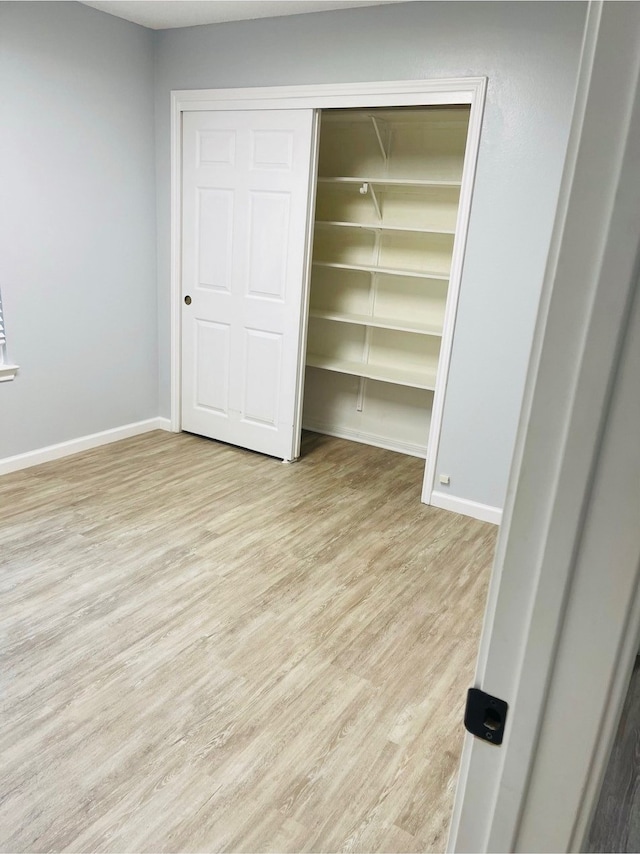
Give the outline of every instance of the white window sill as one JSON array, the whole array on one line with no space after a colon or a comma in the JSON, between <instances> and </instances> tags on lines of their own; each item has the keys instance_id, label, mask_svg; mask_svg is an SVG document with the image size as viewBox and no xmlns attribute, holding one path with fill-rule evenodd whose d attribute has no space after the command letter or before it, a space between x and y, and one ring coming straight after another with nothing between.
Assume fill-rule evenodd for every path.
<instances>
[{"instance_id":1,"label":"white window sill","mask_svg":"<svg viewBox=\"0 0 640 854\"><path fill-rule=\"evenodd\" d=\"M14 379L18 370L18 366L9 364L0 364L0 382L10 381Z\"/></svg>"}]
</instances>

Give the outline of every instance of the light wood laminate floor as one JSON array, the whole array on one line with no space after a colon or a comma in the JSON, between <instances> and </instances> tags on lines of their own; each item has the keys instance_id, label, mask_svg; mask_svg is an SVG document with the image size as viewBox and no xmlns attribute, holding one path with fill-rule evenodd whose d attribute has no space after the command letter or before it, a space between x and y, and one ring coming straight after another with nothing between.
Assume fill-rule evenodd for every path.
<instances>
[{"instance_id":1,"label":"light wood laminate floor","mask_svg":"<svg viewBox=\"0 0 640 854\"><path fill-rule=\"evenodd\" d=\"M6 851L440 851L445 845L462 738L465 694L472 676L496 532L495 527L420 504L422 460L310 433L305 438L303 459L292 466L189 435L156 432L0 478L0 590L2 634L2 725L0 733L0 847Z\"/></svg>"}]
</instances>

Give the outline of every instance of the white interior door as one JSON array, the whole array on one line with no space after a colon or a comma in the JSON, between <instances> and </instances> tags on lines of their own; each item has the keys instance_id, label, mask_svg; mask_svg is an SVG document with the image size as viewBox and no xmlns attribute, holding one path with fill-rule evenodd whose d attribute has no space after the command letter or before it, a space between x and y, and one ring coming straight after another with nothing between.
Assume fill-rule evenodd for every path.
<instances>
[{"instance_id":1,"label":"white interior door","mask_svg":"<svg viewBox=\"0 0 640 854\"><path fill-rule=\"evenodd\" d=\"M297 456L299 427L297 399L300 392L301 352L311 190L313 185L316 120L314 110L196 111L185 113L183 125L182 308L182 429L288 460Z\"/></svg>"},{"instance_id":2,"label":"white interior door","mask_svg":"<svg viewBox=\"0 0 640 854\"><path fill-rule=\"evenodd\" d=\"M638 649L640 618L640 453L637 428L640 421L640 292L637 287L640 256L640 3L590 3L588 10L573 121L537 324L506 503L479 652L475 686L509 703L502 745L466 735L448 851L553 852L582 851Z\"/></svg>"}]
</instances>

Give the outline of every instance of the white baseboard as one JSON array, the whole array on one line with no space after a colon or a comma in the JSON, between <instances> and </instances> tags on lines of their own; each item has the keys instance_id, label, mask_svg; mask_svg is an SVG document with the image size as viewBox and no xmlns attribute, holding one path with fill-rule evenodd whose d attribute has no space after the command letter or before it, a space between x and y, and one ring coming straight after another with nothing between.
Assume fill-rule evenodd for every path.
<instances>
[{"instance_id":1,"label":"white baseboard","mask_svg":"<svg viewBox=\"0 0 640 854\"><path fill-rule=\"evenodd\" d=\"M432 506L451 511L497 525L501 524L502 518L502 509L470 500L448 495L442 492L434 491L431 495L430 503Z\"/></svg>"},{"instance_id":2,"label":"white baseboard","mask_svg":"<svg viewBox=\"0 0 640 854\"><path fill-rule=\"evenodd\" d=\"M420 446L415 444L400 442L378 435L334 427L317 422L303 422L302 429L309 431L370 445L424 459L426 455L426 446Z\"/></svg>"},{"instance_id":3,"label":"white baseboard","mask_svg":"<svg viewBox=\"0 0 640 854\"><path fill-rule=\"evenodd\" d=\"M0 460L0 475L6 474L43 463L58 459L107 444L155 430L170 430L170 420L162 417L157 417L92 434L6 458Z\"/></svg>"}]
</instances>

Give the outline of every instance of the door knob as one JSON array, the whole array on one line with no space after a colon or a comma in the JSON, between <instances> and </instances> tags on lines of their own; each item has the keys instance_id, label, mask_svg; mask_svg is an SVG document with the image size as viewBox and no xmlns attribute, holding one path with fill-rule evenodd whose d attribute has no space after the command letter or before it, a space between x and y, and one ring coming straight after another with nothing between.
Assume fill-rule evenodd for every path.
<instances>
[{"instance_id":1,"label":"door knob","mask_svg":"<svg viewBox=\"0 0 640 854\"><path fill-rule=\"evenodd\" d=\"M188 295L186 295L184 299L184 301L186 305L190 305L192 301L192 298Z\"/></svg>"}]
</instances>

